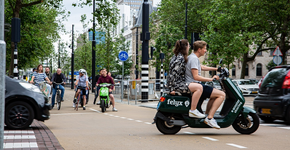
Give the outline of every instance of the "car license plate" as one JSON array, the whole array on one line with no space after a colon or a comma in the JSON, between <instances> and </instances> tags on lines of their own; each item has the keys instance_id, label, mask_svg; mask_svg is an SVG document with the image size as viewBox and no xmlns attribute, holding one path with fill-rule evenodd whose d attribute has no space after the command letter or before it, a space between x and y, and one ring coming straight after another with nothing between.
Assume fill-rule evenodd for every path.
<instances>
[{"instance_id":1,"label":"car license plate","mask_svg":"<svg viewBox=\"0 0 290 150\"><path fill-rule=\"evenodd\" d=\"M262 114L271 114L271 109L262 108Z\"/></svg>"},{"instance_id":2,"label":"car license plate","mask_svg":"<svg viewBox=\"0 0 290 150\"><path fill-rule=\"evenodd\" d=\"M252 91L252 94L257 94L259 92L257 91Z\"/></svg>"}]
</instances>

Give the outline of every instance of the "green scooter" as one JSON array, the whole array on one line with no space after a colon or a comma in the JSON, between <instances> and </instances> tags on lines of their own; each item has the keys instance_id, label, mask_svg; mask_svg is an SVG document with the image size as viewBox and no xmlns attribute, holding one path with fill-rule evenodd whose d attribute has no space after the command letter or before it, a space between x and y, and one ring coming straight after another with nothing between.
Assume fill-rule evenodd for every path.
<instances>
[{"instance_id":1,"label":"green scooter","mask_svg":"<svg viewBox=\"0 0 290 150\"><path fill-rule=\"evenodd\" d=\"M260 123L259 118L255 111L253 109L244 106L245 100L242 93L236 85L229 78L229 71L227 68L223 68L221 72L219 81L223 90L226 94L226 98L223 105L221 111L217 111L214 117L220 127L224 128L228 127L232 125L234 129L238 132L242 134L250 134L255 132L258 128ZM163 94L157 106L157 112L154 119L154 123L156 123L157 128L161 133L166 134L174 134L178 133L181 129L186 127L197 128L212 128L203 122L205 118L200 119L189 117L188 113L191 105L191 95L186 95L176 92L178 94L170 95L169 92ZM204 100L200 100L196 108L201 112L203 112L201 106ZM220 65L222 61L221 59Z\"/></svg>"},{"instance_id":2,"label":"green scooter","mask_svg":"<svg viewBox=\"0 0 290 150\"><path fill-rule=\"evenodd\" d=\"M99 85L101 87L99 91L100 91L100 107L102 112L104 113L106 110L106 108L109 108L111 104L109 94L109 90L108 86L111 86L112 84L107 83L103 83Z\"/></svg>"}]
</instances>

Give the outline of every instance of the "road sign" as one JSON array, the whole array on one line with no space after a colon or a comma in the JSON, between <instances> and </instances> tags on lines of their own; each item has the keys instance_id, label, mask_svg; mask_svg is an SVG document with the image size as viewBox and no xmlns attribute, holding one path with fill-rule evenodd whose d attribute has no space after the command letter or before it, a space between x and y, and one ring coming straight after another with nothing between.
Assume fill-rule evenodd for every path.
<instances>
[{"instance_id":1,"label":"road sign","mask_svg":"<svg viewBox=\"0 0 290 150\"><path fill-rule=\"evenodd\" d=\"M273 53L274 56L282 56L283 55L278 45Z\"/></svg>"},{"instance_id":2,"label":"road sign","mask_svg":"<svg viewBox=\"0 0 290 150\"><path fill-rule=\"evenodd\" d=\"M126 61L128 58L128 53L124 51L121 51L118 56L121 61Z\"/></svg>"},{"instance_id":3,"label":"road sign","mask_svg":"<svg viewBox=\"0 0 290 150\"><path fill-rule=\"evenodd\" d=\"M273 61L276 65L280 65L282 62L282 57L280 56L275 56L273 57Z\"/></svg>"}]
</instances>

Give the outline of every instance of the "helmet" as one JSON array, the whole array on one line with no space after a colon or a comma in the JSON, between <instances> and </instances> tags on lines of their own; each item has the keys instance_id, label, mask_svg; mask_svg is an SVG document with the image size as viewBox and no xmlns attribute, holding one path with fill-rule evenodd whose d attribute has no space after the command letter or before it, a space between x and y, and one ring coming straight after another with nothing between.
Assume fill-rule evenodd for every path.
<instances>
[{"instance_id":1,"label":"helmet","mask_svg":"<svg viewBox=\"0 0 290 150\"><path fill-rule=\"evenodd\" d=\"M80 68L79 73L86 74L86 70L82 69L81 70Z\"/></svg>"}]
</instances>

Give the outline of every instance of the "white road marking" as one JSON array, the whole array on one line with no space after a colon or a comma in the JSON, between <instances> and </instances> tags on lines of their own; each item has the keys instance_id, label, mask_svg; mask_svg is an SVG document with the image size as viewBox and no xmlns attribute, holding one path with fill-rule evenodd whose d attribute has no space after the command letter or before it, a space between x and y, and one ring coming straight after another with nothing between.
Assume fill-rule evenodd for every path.
<instances>
[{"instance_id":1,"label":"white road marking","mask_svg":"<svg viewBox=\"0 0 290 150\"><path fill-rule=\"evenodd\" d=\"M109 114L109 116L113 116L115 115Z\"/></svg>"},{"instance_id":2,"label":"white road marking","mask_svg":"<svg viewBox=\"0 0 290 150\"><path fill-rule=\"evenodd\" d=\"M248 148L243 146L242 146L230 143L227 143L227 145L239 148Z\"/></svg>"},{"instance_id":3,"label":"white road marking","mask_svg":"<svg viewBox=\"0 0 290 150\"><path fill-rule=\"evenodd\" d=\"M126 119L126 117L119 117L122 119Z\"/></svg>"},{"instance_id":4,"label":"white road marking","mask_svg":"<svg viewBox=\"0 0 290 150\"><path fill-rule=\"evenodd\" d=\"M61 114L50 114L51 116L58 115L76 115L89 114L87 113L63 113ZM91 113L93 113L92 111Z\"/></svg>"},{"instance_id":5,"label":"white road marking","mask_svg":"<svg viewBox=\"0 0 290 150\"><path fill-rule=\"evenodd\" d=\"M113 116L117 118L120 116Z\"/></svg>"},{"instance_id":6,"label":"white road marking","mask_svg":"<svg viewBox=\"0 0 290 150\"><path fill-rule=\"evenodd\" d=\"M108 115L108 113L103 113L104 115Z\"/></svg>"},{"instance_id":7,"label":"white road marking","mask_svg":"<svg viewBox=\"0 0 290 150\"><path fill-rule=\"evenodd\" d=\"M290 130L290 127L277 127L279 128L286 129Z\"/></svg>"},{"instance_id":8,"label":"white road marking","mask_svg":"<svg viewBox=\"0 0 290 150\"><path fill-rule=\"evenodd\" d=\"M153 123L147 122L143 122L146 124L152 125L151 124Z\"/></svg>"},{"instance_id":9,"label":"white road marking","mask_svg":"<svg viewBox=\"0 0 290 150\"><path fill-rule=\"evenodd\" d=\"M137 122L142 122L144 121L138 120L134 120Z\"/></svg>"},{"instance_id":10,"label":"white road marking","mask_svg":"<svg viewBox=\"0 0 290 150\"><path fill-rule=\"evenodd\" d=\"M184 133L193 135L194 134L196 133L188 132L184 132Z\"/></svg>"},{"instance_id":11,"label":"white road marking","mask_svg":"<svg viewBox=\"0 0 290 150\"><path fill-rule=\"evenodd\" d=\"M213 141L218 141L218 140L213 138L207 137L202 137L202 138Z\"/></svg>"},{"instance_id":12,"label":"white road marking","mask_svg":"<svg viewBox=\"0 0 290 150\"><path fill-rule=\"evenodd\" d=\"M38 148L38 146L36 142L25 142L21 143L6 143L2 144L5 146L2 148L6 149L13 148Z\"/></svg>"},{"instance_id":13,"label":"white road marking","mask_svg":"<svg viewBox=\"0 0 290 150\"><path fill-rule=\"evenodd\" d=\"M100 111L90 108L90 110L100 113L102 113Z\"/></svg>"},{"instance_id":14,"label":"white road marking","mask_svg":"<svg viewBox=\"0 0 290 150\"><path fill-rule=\"evenodd\" d=\"M36 139L35 135L6 135L8 136L4 136L4 139Z\"/></svg>"},{"instance_id":15,"label":"white road marking","mask_svg":"<svg viewBox=\"0 0 290 150\"><path fill-rule=\"evenodd\" d=\"M12 134L17 133L35 133L32 131L26 131L24 130L20 131L10 130L8 131L4 131L4 133L9 134L14 133Z\"/></svg>"},{"instance_id":16,"label":"white road marking","mask_svg":"<svg viewBox=\"0 0 290 150\"><path fill-rule=\"evenodd\" d=\"M127 120L131 120L130 121L135 119L127 118Z\"/></svg>"}]
</instances>

